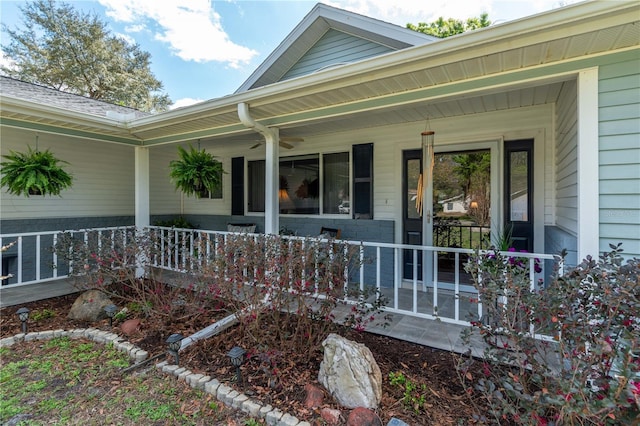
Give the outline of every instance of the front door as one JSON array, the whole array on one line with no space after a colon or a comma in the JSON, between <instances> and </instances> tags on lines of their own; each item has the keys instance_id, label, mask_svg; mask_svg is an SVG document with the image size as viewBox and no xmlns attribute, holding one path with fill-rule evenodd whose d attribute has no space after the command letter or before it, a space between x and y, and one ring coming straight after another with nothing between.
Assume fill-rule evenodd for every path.
<instances>
[{"instance_id":1,"label":"front door","mask_svg":"<svg viewBox=\"0 0 640 426\"><path fill-rule=\"evenodd\" d=\"M504 194L504 207L505 235L510 238L510 245L517 250L525 250L533 253L533 222L533 140L519 140L517 141L505 141L504 148L505 155L504 160L505 169Z\"/></svg>"},{"instance_id":2,"label":"front door","mask_svg":"<svg viewBox=\"0 0 640 426\"><path fill-rule=\"evenodd\" d=\"M484 142L436 146L433 157L426 159L425 169L427 173L425 203L426 217L432 217L431 223L425 225L425 244L443 248L486 249L491 246L492 225L498 223L500 214L498 199L493 196L499 192L499 141ZM437 254L437 265L432 254L427 256L425 260L429 278L433 277L441 288L451 288L456 283L460 284L461 291L472 291L471 278L463 269L468 256L462 252L457 255L451 251L439 250Z\"/></svg>"},{"instance_id":3,"label":"front door","mask_svg":"<svg viewBox=\"0 0 640 426\"><path fill-rule=\"evenodd\" d=\"M408 150L403 152L403 244L423 245L422 218L420 207L420 203L422 195L420 187L420 182L422 170L422 152L419 148L418 150ZM417 262L414 262L414 255L412 250L405 250L403 256L403 279L413 279L414 275L414 263L417 267L417 279L422 281L422 257L418 253Z\"/></svg>"}]
</instances>

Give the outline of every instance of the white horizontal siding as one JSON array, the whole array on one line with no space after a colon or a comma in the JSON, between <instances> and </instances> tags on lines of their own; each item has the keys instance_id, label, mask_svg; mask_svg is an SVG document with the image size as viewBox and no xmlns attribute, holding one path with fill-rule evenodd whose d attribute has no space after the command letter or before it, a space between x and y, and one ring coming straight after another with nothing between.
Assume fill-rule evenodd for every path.
<instances>
[{"instance_id":1,"label":"white horizontal siding","mask_svg":"<svg viewBox=\"0 0 640 426\"><path fill-rule=\"evenodd\" d=\"M556 133L557 137L555 158L556 166L555 174L556 178L556 210L555 214L556 225L573 235L577 235L577 218L578 214L577 203L577 187L578 183L577 162L577 86L575 81L568 81L563 84L556 107Z\"/></svg>"},{"instance_id":2,"label":"white horizontal siding","mask_svg":"<svg viewBox=\"0 0 640 426\"><path fill-rule=\"evenodd\" d=\"M74 176L73 186L61 193L61 197L53 196L19 197L8 194L3 187L0 210L2 219L22 219L124 215L134 215L134 148L115 144L107 144L76 138L40 133L38 139L38 149L43 150L49 148L56 157L69 163L65 169ZM3 126L0 130L1 144L1 154L6 155L10 151L25 152L28 146L35 148L36 132L28 131Z\"/></svg>"},{"instance_id":3,"label":"white horizontal siding","mask_svg":"<svg viewBox=\"0 0 640 426\"><path fill-rule=\"evenodd\" d=\"M600 250L607 251L610 245L622 242L626 255L633 256L640 256L640 59L601 67L599 74L599 140Z\"/></svg>"}]
</instances>

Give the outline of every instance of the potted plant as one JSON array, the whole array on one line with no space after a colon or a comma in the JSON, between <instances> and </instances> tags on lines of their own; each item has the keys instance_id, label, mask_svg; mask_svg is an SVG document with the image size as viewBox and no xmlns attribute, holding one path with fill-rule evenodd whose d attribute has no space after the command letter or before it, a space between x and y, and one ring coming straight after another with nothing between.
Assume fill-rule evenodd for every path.
<instances>
[{"instance_id":1,"label":"potted plant","mask_svg":"<svg viewBox=\"0 0 640 426\"><path fill-rule=\"evenodd\" d=\"M44 151L34 150L28 147L28 151L24 153L10 151L9 155L3 156L7 161L1 163L2 167L0 185L7 188L9 194L30 196L31 195L59 195L62 190L72 186L72 176L63 169L57 163L69 163L56 158L48 149Z\"/></svg>"},{"instance_id":2,"label":"potted plant","mask_svg":"<svg viewBox=\"0 0 640 426\"><path fill-rule=\"evenodd\" d=\"M199 198L205 191L214 192L222 184L222 173L224 173L221 162L215 159L213 155L203 150L196 149L191 146L187 150L179 146L178 148L179 160L174 160L170 162L170 177L177 189L181 190L188 196L194 194Z\"/></svg>"}]
</instances>

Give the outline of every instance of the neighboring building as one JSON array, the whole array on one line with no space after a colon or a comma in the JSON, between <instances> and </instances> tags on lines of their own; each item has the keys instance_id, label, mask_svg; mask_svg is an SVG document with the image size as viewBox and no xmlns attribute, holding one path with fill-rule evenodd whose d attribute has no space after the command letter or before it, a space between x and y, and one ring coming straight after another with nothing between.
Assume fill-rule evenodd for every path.
<instances>
[{"instance_id":1,"label":"neighboring building","mask_svg":"<svg viewBox=\"0 0 640 426\"><path fill-rule=\"evenodd\" d=\"M470 202L465 202L463 193L454 197L451 197L437 202L441 205L442 213L446 215L453 214L462 214L467 213Z\"/></svg>"},{"instance_id":2,"label":"neighboring building","mask_svg":"<svg viewBox=\"0 0 640 426\"><path fill-rule=\"evenodd\" d=\"M491 157L491 223L496 232L511 223L519 244L537 253L556 253L564 248L570 251L569 263L607 249L610 243L622 242L627 255L640 255L640 2L583 2L441 40L319 3L234 94L160 114L143 116L139 112L3 78L0 82L1 154L37 145L68 162L76 183L60 197L16 197L1 192L2 234L129 224L146 225L158 219L181 214L204 229L225 230L229 222L256 223L258 232L277 232L282 225L302 235L317 235L321 227L339 228L343 239L431 244L431 221L422 219L410 197L416 193L416 176L443 153L489 152ZM223 162L224 170L222 198L182 198L168 180L168 163L177 156L177 145L193 144L209 150ZM286 176L291 204L282 216L278 210L279 176ZM424 179L424 216L431 218L433 201L430 179ZM422 146L421 135L426 123L435 133L434 147Z\"/></svg>"}]
</instances>

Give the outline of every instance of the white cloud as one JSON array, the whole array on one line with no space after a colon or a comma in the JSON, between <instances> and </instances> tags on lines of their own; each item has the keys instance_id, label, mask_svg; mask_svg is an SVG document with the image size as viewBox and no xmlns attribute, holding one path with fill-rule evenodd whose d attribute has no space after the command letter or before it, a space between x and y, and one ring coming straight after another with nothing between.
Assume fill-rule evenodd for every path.
<instances>
[{"instance_id":1,"label":"white cloud","mask_svg":"<svg viewBox=\"0 0 640 426\"><path fill-rule=\"evenodd\" d=\"M176 101L172 104L170 108L171 110L191 105L205 101L203 100L205 99L184 98L183 98Z\"/></svg>"},{"instance_id":2,"label":"white cloud","mask_svg":"<svg viewBox=\"0 0 640 426\"><path fill-rule=\"evenodd\" d=\"M574 3L580 0L432 0L428 1L418 0L391 1L385 0L330 0L325 2L331 5L402 26L408 23L431 22L440 17L466 20L467 18L479 16L483 12L489 13L489 20L502 22L515 19L549 10L568 4Z\"/></svg>"},{"instance_id":3,"label":"white cloud","mask_svg":"<svg viewBox=\"0 0 640 426\"><path fill-rule=\"evenodd\" d=\"M335 0L328 3L338 7L344 8L363 15L373 17L402 26L408 23L429 22L434 20L441 16L447 18L451 17L459 19L465 19L469 17L476 16L485 11L490 12L492 0L407 0L392 2L385 0Z\"/></svg>"},{"instance_id":4,"label":"white cloud","mask_svg":"<svg viewBox=\"0 0 640 426\"><path fill-rule=\"evenodd\" d=\"M256 51L247 47L239 45L231 41L221 24L221 17L211 7L211 2L207 0L161 0L98 0L106 9L106 14L113 19L133 25L136 30L144 26L147 30L152 32L155 39L169 44L173 54L186 61L202 62L213 61L226 63L233 68L239 68L241 64L248 64L253 57L257 55Z\"/></svg>"},{"instance_id":5,"label":"white cloud","mask_svg":"<svg viewBox=\"0 0 640 426\"><path fill-rule=\"evenodd\" d=\"M5 55L4 51L0 50L0 66L2 66L11 69L15 69L16 65L15 61L6 55Z\"/></svg>"}]
</instances>

